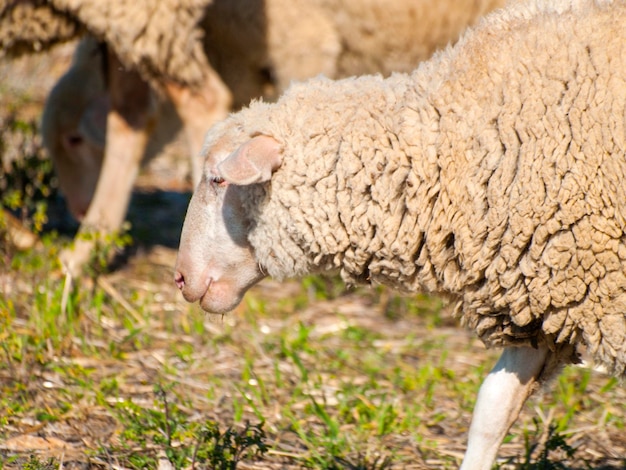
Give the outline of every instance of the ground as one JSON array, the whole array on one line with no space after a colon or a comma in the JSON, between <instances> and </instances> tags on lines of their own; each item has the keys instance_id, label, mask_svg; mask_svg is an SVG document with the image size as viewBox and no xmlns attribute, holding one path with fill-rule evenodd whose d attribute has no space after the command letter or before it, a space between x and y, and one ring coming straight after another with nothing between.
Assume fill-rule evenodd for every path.
<instances>
[{"instance_id":1,"label":"ground","mask_svg":"<svg viewBox=\"0 0 626 470\"><path fill-rule=\"evenodd\" d=\"M185 148L180 146L144 167L129 212L132 241L112 268L97 270L70 284L59 268L57 254L76 229L54 189L46 195L47 218L35 247L21 252L0 237L0 389L0 468L62 469L189 468L291 469L300 468L400 469L455 468L460 463L477 388L498 357L453 320L446 305L435 297L401 295L382 288L347 289L337 279L313 277L280 283L267 279L251 291L240 308L227 316L211 316L184 301L172 282L177 240L191 190L185 179ZM626 469L626 391L623 385L591 367L571 367L528 402L499 452L498 467L503 468ZM72 44L25 60L1 62L0 89L3 158L33 159L46 166L35 129L45 95L69 62ZM5 171L4 193L25 182ZM30 211L23 222L33 223Z\"/></svg>"}]
</instances>

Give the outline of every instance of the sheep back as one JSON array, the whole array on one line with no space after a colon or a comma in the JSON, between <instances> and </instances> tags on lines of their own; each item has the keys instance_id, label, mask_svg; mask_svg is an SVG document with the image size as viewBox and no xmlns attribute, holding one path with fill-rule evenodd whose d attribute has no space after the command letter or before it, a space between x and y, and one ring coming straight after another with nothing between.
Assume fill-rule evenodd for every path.
<instances>
[{"instance_id":1,"label":"sheep back","mask_svg":"<svg viewBox=\"0 0 626 470\"><path fill-rule=\"evenodd\" d=\"M381 73L386 76L393 72L410 72L420 62L429 58L437 50L456 42L462 32L486 13L504 4L504 0L440 0L436 2L428 0L316 0L332 21L341 41L342 49L337 66L337 77L344 77L369 73Z\"/></svg>"},{"instance_id":2,"label":"sheep back","mask_svg":"<svg viewBox=\"0 0 626 470\"><path fill-rule=\"evenodd\" d=\"M176 83L192 86L201 84L210 68L203 50L202 33L199 25L211 0L126 0L116 1L52 0L56 7L73 15L86 25L89 32L108 44L126 67L138 70L146 80L157 85L161 78L168 79Z\"/></svg>"}]
</instances>

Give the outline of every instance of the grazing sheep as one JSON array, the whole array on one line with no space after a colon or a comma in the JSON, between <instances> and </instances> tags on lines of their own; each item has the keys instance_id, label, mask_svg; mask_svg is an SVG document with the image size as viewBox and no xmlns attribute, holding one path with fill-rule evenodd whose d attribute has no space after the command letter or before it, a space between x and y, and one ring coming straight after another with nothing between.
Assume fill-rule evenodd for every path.
<instances>
[{"instance_id":1,"label":"grazing sheep","mask_svg":"<svg viewBox=\"0 0 626 470\"><path fill-rule=\"evenodd\" d=\"M292 86L275 104L256 102L213 127L205 137L205 173L190 202L182 232L175 279L186 300L199 303L207 311L223 313L235 308L247 289L267 275L281 278L337 269L347 283L383 284L411 292L426 290L446 296L456 305L455 313L488 347L504 347L502 356L480 389L462 469L490 469L502 440L528 396L566 364L578 362L579 345L616 377L626 378L626 123L626 0L535 0L515 3L484 18L458 42L408 74L352 78L336 81L320 78Z\"/></svg>"},{"instance_id":2,"label":"grazing sheep","mask_svg":"<svg viewBox=\"0 0 626 470\"><path fill-rule=\"evenodd\" d=\"M225 116L231 105L231 93L209 64L204 50L203 33L200 24L212 0L118 0L110 2L100 2L92 0L4 0L0 6L0 41L2 55L23 53L30 48L38 50L44 46L75 38L86 31L106 44L102 69L93 72L104 75L110 94L109 118L113 118L112 127L127 134L123 137L126 148L131 141L135 146L146 140L144 136L132 136L129 134L149 132L154 110L148 97L148 89L139 77L172 101L185 126L192 153L200 151L206 122L213 122ZM122 87L127 79L133 84L127 89L117 89L116 85ZM132 149L125 153L141 155L143 149ZM137 167L137 157L132 157L127 163ZM115 114L128 125L118 123ZM92 217L91 221L97 226L98 219ZM132 99L141 94L140 100ZM109 159L104 158L106 168ZM129 174L136 173L131 167Z\"/></svg>"},{"instance_id":3,"label":"grazing sheep","mask_svg":"<svg viewBox=\"0 0 626 470\"><path fill-rule=\"evenodd\" d=\"M76 219L80 220L85 216L94 194L102 166L107 135L107 116L110 110L110 94L106 84L105 64L107 59L107 50L105 45L90 36L85 36L78 44L69 70L61 77L48 94L41 119L41 132L44 145L51 156L58 176L60 188L64 194L69 209ZM180 129L180 124L170 103L154 98L152 104L158 117L143 158L150 158L162 150L167 143L172 140Z\"/></svg>"},{"instance_id":4,"label":"grazing sheep","mask_svg":"<svg viewBox=\"0 0 626 470\"><path fill-rule=\"evenodd\" d=\"M184 124L192 155L200 151L206 122L212 123L225 116L231 105L231 93L209 63L202 40L203 32L200 24L213 0L119 0L104 2L89 0L46 0L57 10L72 16L91 34L103 41L125 68L136 72L159 92L163 92L173 103ZM151 108L141 110L141 114L150 114ZM195 176L197 181L199 168Z\"/></svg>"},{"instance_id":5,"label":"grazing sheep","mask_svg":"<svg viewBox=\"0 0 626 470\"><path fill-rule=\"evenodd\" d=\"M20 3L46 6L62 15L58 21L64 24L68 16L107 44L104 63L109 65L103 73L113 96L111 85L122 80L106 77L106 73L124 75L113 64L120 62L130 71L138 71L141 77L172 100L183 122L193 156L198 155L206 128L225 113L232 98L222 83L228 84L235 107L246 104L255 97L275 98L293 79L302 79L322 73L334 77L375 71L387 74L394 70L408 71L439 47L455 40L464 28L482 14L500 5L504 0L472 0L445 2L394 0L371 0L355 2L351 0L225 0L203 1L173 0L156 3L152 0L128 3L123 1L103 3L86 0L29 0ZM149 130L157 113L147 98L138 101L145 109L128 109L128 97L147 94L138 80L130 74L130 86L121 93L122 99L108 101L109 113L119 109L133 113L134 125L124 127L109 114L106 154L116 158L103 156L100 146L90 146L91 160L76 154L84 151L90 135L81 135L81 129L61 128L55 144L48 138L54 160L80 162L91 169L82 190L81 200L73 208L73 213L83 219L83 227L106 231L118 229L125 213L130 190ZM64 100L73 100L72 92L64 95L63 90L70 88L71 79L64 77L65 83L55 91L43 124L54 137L55 113L66 114ZM73 252L63 254L64 264L69 271L77 271L87 259L91 247L82 240ZM75 146L60 144L69 135L74 137ZM97 106L86 106L90 111L107 103L98 98ZM193 167L194 186L201 171ZM74 117L73 121L84 125L84 117ZM69 76L83 74L70 69ZM129 168L126 173L120 175L119 168ZM84 208L94 197L90 210ZM120 152L126 153L120 162ZM106 181L114 184L108 189Z\"/></svg>"}]
</instances>

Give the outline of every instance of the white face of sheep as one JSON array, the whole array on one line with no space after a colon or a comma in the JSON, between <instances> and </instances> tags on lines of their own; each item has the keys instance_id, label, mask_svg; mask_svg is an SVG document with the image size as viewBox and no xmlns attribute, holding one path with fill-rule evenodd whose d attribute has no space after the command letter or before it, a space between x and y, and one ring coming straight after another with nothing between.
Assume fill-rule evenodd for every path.
<instances>
[{"instance_id":1,"label":"white face of sheep","mask_svg":"<svg viewBox=\"0 0 626 470\"><path fill-rule=\"evenodd\" d=\"M248 289L264 277L263 271L256 260L254 251L248 240L250 222L242 203L242 199L251 184L261 184L269 181L274 170L280 166L281 160L280 146L272 137L259 136L243 141L226 137L216 138L209 135L205 144L206 161L203 177L195 191L190 202L183 227L176 266L175 281L188 302L198 301L204 310L213 313L226 313L238 305Z\"/></svg>"}]
</instances>

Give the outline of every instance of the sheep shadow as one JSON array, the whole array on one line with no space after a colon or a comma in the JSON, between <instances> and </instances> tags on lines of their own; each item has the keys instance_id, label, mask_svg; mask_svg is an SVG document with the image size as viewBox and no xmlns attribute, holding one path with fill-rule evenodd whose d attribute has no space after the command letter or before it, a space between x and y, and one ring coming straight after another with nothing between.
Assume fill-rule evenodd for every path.
<instances>
[{"instance_id":1,"label":"sheep shadow","mask_svg":"<svg viewBox=\"0 0 626 470\"><path fill-rule=\"evenodd\" d=\"M148 249L158 246L174 249L178 248L182 226L191 195L189 191L156 190L135 190L132 194L126 220L130 226L128 232L132 239L132 243L128 250L131 255L140 249ZM43 233L57 232L62 237L74 238L79 228L79 223L71 216L62 196L58 195L47 201L48 207L47 216L48 220L44 227Z\"/></svg>"},{"instance_id":2,"label":"sheep shadow","mask_svg":"<svg viewBox=\"0 0 626 470\"><path fill-rule=\"evenodd\" d=\"M149 248L158 245L170 248L177 249L179 244L181 231L187 209L191 196L191 192L183 192L163 190L155 190L153 191L135 191L132 196L127 219L130 223L130 234L134 240L134 244Z\"/></svg>"}]
</instances>

